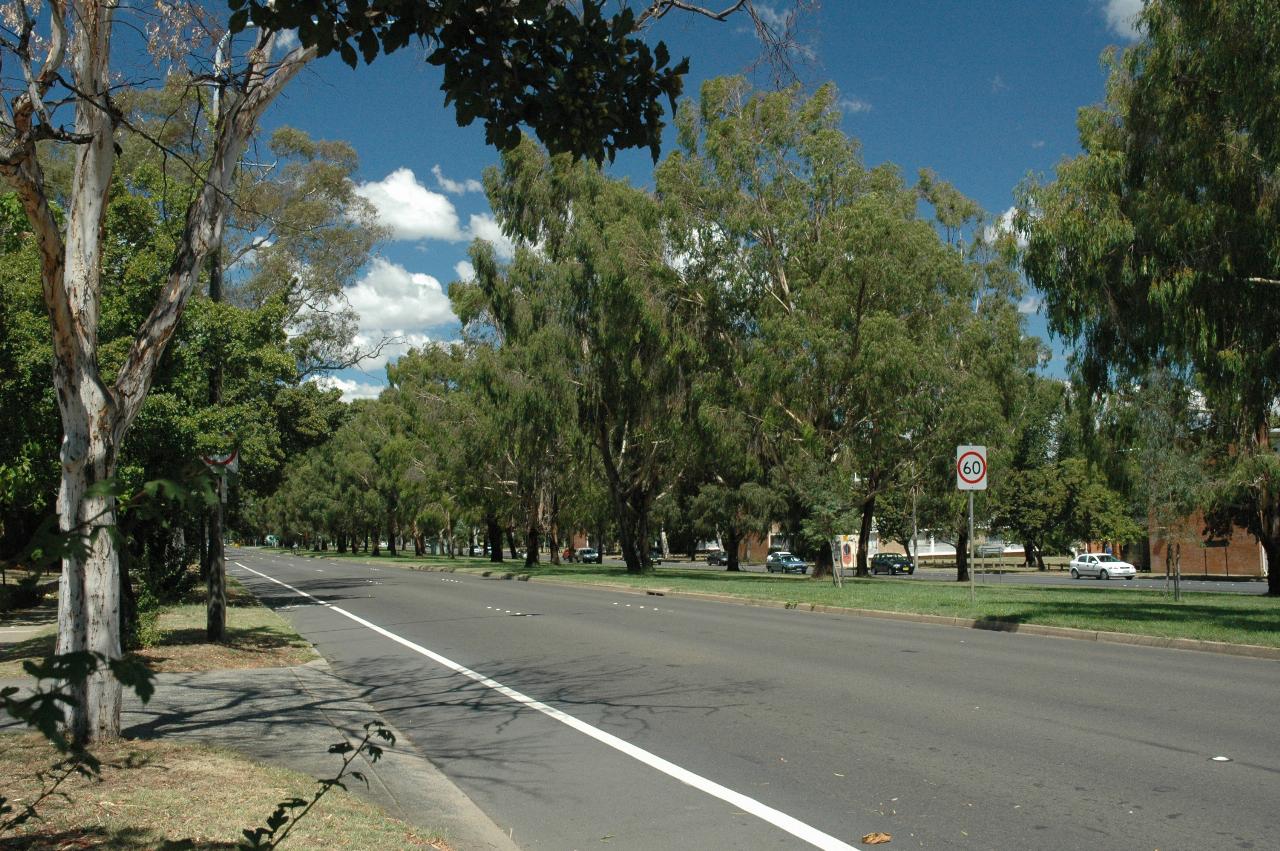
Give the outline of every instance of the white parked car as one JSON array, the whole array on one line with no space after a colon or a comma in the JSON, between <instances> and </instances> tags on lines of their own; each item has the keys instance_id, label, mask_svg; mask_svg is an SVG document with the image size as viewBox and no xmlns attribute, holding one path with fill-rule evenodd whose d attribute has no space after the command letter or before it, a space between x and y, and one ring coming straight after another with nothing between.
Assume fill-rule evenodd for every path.
<instances>
[{"instance_id":1,"label":"white parked car","mask_svg":"<svg viewBox=\"0 0 1280 851\"><path fill-rule=\"evenodd\" d=\"M1073 579L1083 576L1092 576L1105 580L1114 577L1122 577L1126 579L1132 579L1136 574L1136 568L1131 564L1118 559L1109 554L1089 553L1076 556L1070 563L1070 573Z\"/></svg>"}]
</instances>

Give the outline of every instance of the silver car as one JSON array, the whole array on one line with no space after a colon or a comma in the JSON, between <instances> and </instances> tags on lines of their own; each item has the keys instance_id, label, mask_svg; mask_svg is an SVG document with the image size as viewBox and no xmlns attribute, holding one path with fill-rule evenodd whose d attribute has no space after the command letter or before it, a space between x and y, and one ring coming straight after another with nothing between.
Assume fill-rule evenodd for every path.
<instances>
[{"instance_id":1,"label":"silver car","mask_svg":"<svg viewBox=\"0 0 1280 851\"><path fill-rule=\"evenodd\" d=\"M1115 577L1122 577L1126 579L1132 579L1136 574L1136 568L1131 564L1118 559L1109 554L1101 553L1089 553L1076 556L1070 563L1070 573L1073 579L1083 576L1091 576L1105 580Z\"/></svg>"}]
</instances>

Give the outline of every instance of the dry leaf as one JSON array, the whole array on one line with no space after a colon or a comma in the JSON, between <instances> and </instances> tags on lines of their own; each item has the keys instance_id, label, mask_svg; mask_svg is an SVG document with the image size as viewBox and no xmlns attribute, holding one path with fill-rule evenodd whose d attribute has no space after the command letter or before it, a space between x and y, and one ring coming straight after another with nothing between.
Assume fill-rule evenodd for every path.
<instances>
[{"instance_id":1,"label":"dry leaf","mask_svg":"<svg viewBox=\"0 0 1280 851\"><path fill-rule=\"evenodd\" d=\"M862 842L869 845L885 844L890 842L892 838L890 834L882 832L873 832L862 836Z\"/></svg>"}]
</instances>

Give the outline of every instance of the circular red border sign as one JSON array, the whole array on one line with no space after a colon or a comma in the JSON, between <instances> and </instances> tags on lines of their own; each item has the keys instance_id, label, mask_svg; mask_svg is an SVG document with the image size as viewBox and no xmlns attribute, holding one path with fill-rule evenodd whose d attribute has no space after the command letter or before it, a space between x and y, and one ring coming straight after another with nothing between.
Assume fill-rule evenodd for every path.
<instances>
[{"instance_id":1,"label":"circular red border sign","mask_svg":"<svg viewBox=\"0 0 1280 851\"><path fill-rule=\"evenodd\" d=\"M973 485L981 482L986 478L987 466L986 459L978 452L971 450L960 456L956 464L956 470L958 478L965 483ZM971 456L976 457L981 463L981 474L976 478L970 478L964 475L962 468L965 460Z\"/></svg>"}]
</instances>

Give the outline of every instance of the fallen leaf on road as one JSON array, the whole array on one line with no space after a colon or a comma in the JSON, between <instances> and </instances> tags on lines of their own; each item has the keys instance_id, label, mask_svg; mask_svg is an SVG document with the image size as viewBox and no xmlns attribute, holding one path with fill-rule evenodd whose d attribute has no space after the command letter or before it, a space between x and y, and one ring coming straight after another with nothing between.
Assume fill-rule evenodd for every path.
<instances>
[{"instance_id":1,"label":"fallen leaf on road","mask_svg":"<svg viewBox=\"0 0 1280 851\"><path fill-rule=\"evenodd\" d=\"M882 832L873 832L862 836L862 842L869 845L885 844L890 842L892 838L890 834Z\"/></svg>"}]
</instances>

